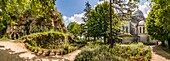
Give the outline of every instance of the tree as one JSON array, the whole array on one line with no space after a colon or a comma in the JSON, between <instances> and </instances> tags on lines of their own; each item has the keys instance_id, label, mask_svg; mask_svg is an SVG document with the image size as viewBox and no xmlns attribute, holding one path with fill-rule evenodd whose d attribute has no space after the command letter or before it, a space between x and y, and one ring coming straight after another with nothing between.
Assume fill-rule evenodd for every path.
<instances>
[{"instance_id":1,"label":"tree","mask_svg":"<svg viewBox=\"0 0 170 61\"><path fill-rule=\"evenodd\" d=\"M137 9L135 8L138 8L138 5L136 4L138 4L140 0L130 0L126 3L125 4L125 0L114 0L113 7L114 5L115 10L120 18L121 20L125 20L126 21L131 20L132 12L133 12Z\"/></svg>"},{"instance_id":2,"label":"tree","mask_svg":"<svg viewBox=\"0 0 170 61\"><path fill-rule=\"evenodd\" d=\"M1 35L0 33L1 36L5 34L7 27L7 25L12 25L16 24L15 21L20 20L21 20L22 16L23 18L24 13L27 9L28 7L29 9L29 5L27 4L29 4L28 0L0 0L0 10L1 8L0 17L1 17L0 22L0 29Z\"/></svg>"},{"instance_id":3,"label":"tree","mask_svg":"<svg viewBox=\"0 0 170 61\"><path fill-rule=\"evenodd\" d=\"M87 16L88 18L88 13L90 12L91 8L91 6L89 2L86 2L85 6L87 7L84 9L85 13L83 18L82 18L85 23L88 19Z\"/></svg>"},{"instance_id":4,"label":"tree","mask_svg":"<svg viewBox=\"0 0 170 61\"><path fill-rule=\"evenodd\" d=\"M154 0L152 1L156 3L155 4L150 13L149 14L148 19L147 17L146 23L148 34L152 36L154 39L158 39L158 40L162 41L164 47L164 43L167 39L169 47L170 50L170 28L169 30L170 26L169 24L170 22L170 16L169 18L170 14L170 10L169 12L170 8L170 1L168 0Z\"/></svg>"},{"instance_id":5,"label":"tree","mask_svg":"<svg viewBox=\"0 0 170 61\"><path fill-rule=\"evenodd\" d=\"M88 18L88 14L90 13L91 7L90 3L88 2L86 2L84 11L85 11L84 17L82 17L83 21L86 22L87 22ZM88 34L87 29L88 25L87 27L86 23L83 24L81 24L81 31L82 29L81 34L85 33L84 34L84 36L88 38L89 41L89 32ZM84 28L83 29L83 27L84 27ZM83 32L83 30L84 30L84 31Z\"/></svg>"},{"instance_id":6,"label":"tree","mask_svg":"<svg viewBox=\"0 0 170 61\"><path fill-rule=\"evenodd\" d=\"M87 31L92 38L93 36L95 40L96 37L105 37L105 39L108 34L109 28L109 10L110 12L109 7L110 7L109 2L104 2L104 3L97 5L94 10L91 10L88 15L88 19L86 23L86 24L88 27ZM113 23L113 28L112 28L114 32L115 30L114 34L118 32L117 30L119 30L120 20L119 18L115 13L112 7L113 18L112 18L113 20L112 25ZM117 37L115 35L112 36Z\"/></svg>"},{"instance_id":7,"label":"tree","mask_svg":"<svg viewBox=\"0 0 170 61\"><path fill-rule=\"evenodd\" d=\"M20 30L16 33L20 33L25 35L36 32L49 31L49 30L65 32L66 34L66 28L63 22L62 23L62 18L61 13L59 13L55 7L55 1L57 0L0 0L0 10L3 12L0 12L0 31L4 30L3 31L7 33L5 30L8 28L9 28L13 30L13 27L15 27L18 29L16 30L21 29L21 28L18 27L22 27L22 29L23 30ZM13 31L10 32L8 32L9 33L13 33Z\"/></svg>"},{"instance_id":8,"label":"tree","mask_svg":"<svg viewBox=\"0 0 170 61\"><path fill-rule=\"evenodd\" d=\"M69 23L69 25L67 26L67 30L75 36L80 36L80 32L81 30L80 25L75 22L73 22Z\"/></svg>"}]
</instances>

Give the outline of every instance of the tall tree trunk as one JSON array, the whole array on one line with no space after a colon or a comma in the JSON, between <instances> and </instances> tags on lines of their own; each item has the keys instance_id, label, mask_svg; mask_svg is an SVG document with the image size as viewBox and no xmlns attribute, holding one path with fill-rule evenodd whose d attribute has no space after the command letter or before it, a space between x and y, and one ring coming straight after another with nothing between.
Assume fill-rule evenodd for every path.
<instances>
[{"instance_id":1,"label":"tall tree trunk","mask_svg":"<svg viewBox=\"0 0 170 61\"><path fill-rule=\"evenodd\" d=\"M94 37L94 41L96 41L96 37Z\"/></svg>"},{"instance_id":2,"label":"tall tree trunk","mask_svg":"<svg viewBox=\"0 0 170 61\"><path fill-rule=\"evenodd\" d=\"M162 43L161 44L164 48L165 46L165 41L161 41Z\"/></svg>"},{"instance_id":3,"label":"tall tree trunk","mask_svg":"<svg viewBox=\"0 0 170 61\"><path fill-rule=\"evenodd\" d=\"M104 43L108 43L106 41L106 35L104 35Z\"/></svg>"}]
</instances>

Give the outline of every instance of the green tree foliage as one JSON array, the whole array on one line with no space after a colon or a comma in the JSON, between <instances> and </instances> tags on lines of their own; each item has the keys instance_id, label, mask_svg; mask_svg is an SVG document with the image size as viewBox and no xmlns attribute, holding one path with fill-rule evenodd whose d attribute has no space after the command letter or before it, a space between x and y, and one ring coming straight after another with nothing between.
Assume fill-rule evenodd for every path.
<instances>
[{"instance_id":1,"label":"green tree foliage","mask_svg":"<svg viewBox=\"0 0 170 61\"><path fill-rule=\"evenodd\" d=\"M170 24L169 26L170 20L170 16L169 18L170 14L170 10L169 12L170 8L170 1L168 0L153 0L151 1L155 2L155 5L154 6L149 14L149 15L146 21L147 30L149 35L150 35L155 39L157 39L163 42L164 44L164 41L168 40L169 47L170 49Z\"/></svg>"},{"instance_id":2,"label":"green tree foliage","mask_svg":"<svg viewBox=\"0 0 170 61\"><path fill-rule=\"evenodd\" d=\"M17 27L24 26L25 28L26 29L22 29L28 34L36 32L47 31L52 30L56 30L66 32L66 29L64 23L62 22L62 18L61 13L58 12L55 7L55 1L57 0L0 0L0 8L2 12L0 12L0 31L4 30L5 29L6 31L7 27L19 26Z\"/></svg>"},{"instance_id":3,"label":"green tree foliage","mask_svg":"<svg viewBox=\"0 0 170 61\"><path fill-rule=\"evenodd\" d=\"M109 16L109 2L104 2L104 3L97 5L94 10L91 10L88 15L88 19L86 23L87 27L88 27L87 31L89 34L89 36L94 37L102 37L107 35L109 31L109 19L110 21ZM114 32L115 35L117 33L119 29L120 21L119 17L115 14L114 10L112 7L113 19L112 17L113 21L112 24L113 22L113 28L112 28Z\"/></svg>"},{"instance_id":4,"label":"green tree foliage","mask_svg":"<svg viewBox=\"0 0 170 61\"><path fill-rule=\"evenodd\" d=\"M81 30L80 25L75 22L71 22L67 27L67 29L68 31L76 36L80 36L80 32Z\"/></svg>"},{"instance_id":5,"label":"green tree foliage","mask_svg":"<svg viewBox=\"0 0 170 61\"><path fill-rule=\"evenodd\" d=\"M89 2L86 2L85 6L87 7L84 9L85 13L83 18L82 18L84 22L86 22L88 18L87 18L89 11L90 13L91 7L91 6Z\"/></svg>"},{"instance_id":6,"label":"green tree foliage","mask_svg":"<svg viewBox=\"0 0 170 61\"><path fill-rule=\"evenodd\" d=\"M1 35L0 33L1 37L6 31L7 25L12 25L17 24L13 21L16 20L14 21L19 20L23 17L25 11L29 8L29 4L28 6L29 2L28 0L0 0L0 10L1 8L0 17L1 17L0 22L0 27Z\"/></svg>"},{"instance_id":7,"label":"green tree foliage","mask_svg":"<svg viewBox=\"0 0 170 61\"><path fill-rule=\"evenodd\" d=\"M138 9L138 5L137 5L139 2L139 0L129 0L126 4L125 2L124 4L125 0L114 0L114 5L113 5L115 9L115 12L116 10L121 20L126 20L124 21L131 20L130 16L132 16L132 12L134 12L137 7Z\"/></svg>"}]
</instances>

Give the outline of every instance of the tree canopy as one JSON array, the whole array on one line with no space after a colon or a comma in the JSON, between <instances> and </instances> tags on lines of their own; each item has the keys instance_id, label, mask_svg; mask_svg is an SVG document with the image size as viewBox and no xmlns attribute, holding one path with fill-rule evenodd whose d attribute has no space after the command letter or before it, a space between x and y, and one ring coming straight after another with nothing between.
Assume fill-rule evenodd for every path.
<instances>
[{"instance_id":1,"label":"tree canopy","mask_svg":"<svg viewBox=\"0 0 170 61\"><path fill-rule=\"evenodd\" d=\"M80 25L75 22L73 22L69 23L69 25L67 26L67 30L71 33L76 36L80 36L80 32L81 30Z\"/></svg>"},{"instance_id":2,"label":"tree canopy","mask_svg":"<svg viewBox=\"0 0 170 61\"><path fill-rule=\"evenodd\" d=\"M150 35L155 39L159 40L163 42L166 40L168 40L169 47L170 49L170 24L169 26L170 22L170 16L169 18L170 14L170 10L169 12L170 8L170 1L168 0L153 0L151 1L155 2L155 4L152 9L150 13L149 14L148 18L146 19L146 23L148 34Z\"/></svg>"},{"instance_id":3,"label":"tree canopy","mask_svg":"<svg viewBox=\"0 0 170 61\"><path fill-rule=\"evenodd\" d=\"M88 19L86 23L87 27L88 27L87 31L89 34L89 36L94 37L99 37L106 36L109 32L108 33L109 29L109 19L110 21L109 16L109 6L110 8L109 2L105 2L101 4L100 4L95 7L95 9L91 10L90 11L88 15ZM113 21L112 24L113 22L113 28L111 28L115 30L113 31L117 31L119 29L120 21L119 17L115 14L114 10L112 7L113 19L112 17Z\"/></svg>"},{"instance_id":4,"label":"tree canopy","mask_svg":"<svg viewBox=\"0 0 170 61\"><path fill-rule=\"evenodd\" d=\"M62 21L62 16L60 12L58 12L55 6L55 1L57 0L0 0L0 10L1 8L0 17L0 31L5 30L3 29L11 28L12 30L12 27L17 26L19 30L20 28L18 27L23 27L22 31L23 30L25 33L25 29L27 34L37 32L47 31L51 30L55 30L59 31L66 32L66 29L64 23ZM21 33L25 34L22 32L21 32Z\"/></svg>"}]
</instances>

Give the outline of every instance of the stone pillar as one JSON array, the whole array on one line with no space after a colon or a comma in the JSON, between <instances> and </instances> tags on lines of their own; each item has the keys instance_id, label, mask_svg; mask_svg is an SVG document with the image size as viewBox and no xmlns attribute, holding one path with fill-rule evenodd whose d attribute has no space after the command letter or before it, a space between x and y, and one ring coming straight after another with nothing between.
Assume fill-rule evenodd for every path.
<instances>
[{"instance_id":1,"label":"stone pillar","mask_svg":"<svg viewBox=\"0 0 170 61\"><path fill-rule=\"evenodd\" d=\"M140 26L138 26L138 34L140 34Z\"/></svg>"},{"instance_id":2,"label":"stone pillar","mask_svg":"<svg viewBox=\"0 0 170 61\"><path fill-rule=\"evenodd\" d=\"M128 29L128 33L130 33L131 27L131 22L129 22Z\"/></svg>"}]
</instances>

